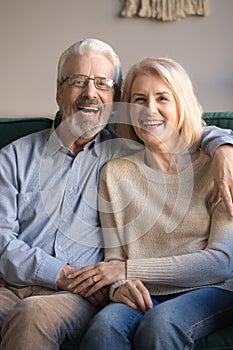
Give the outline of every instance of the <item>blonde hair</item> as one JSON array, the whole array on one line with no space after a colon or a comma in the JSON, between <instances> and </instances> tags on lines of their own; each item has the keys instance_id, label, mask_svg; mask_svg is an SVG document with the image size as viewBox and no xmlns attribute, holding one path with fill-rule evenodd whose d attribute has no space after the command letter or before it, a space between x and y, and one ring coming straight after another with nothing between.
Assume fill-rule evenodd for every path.
<instances>
[{"instance_id":1,"label":"blonde hair","mask_svg":"<svg viewBox=\"0 0 233 350\"><path fill-rule=\"evenodd\" d=\"M202 117L202 110L194 91L193 85L190 78L183 67L178 63L173 60L168 58L161 57L159 58L146 58L133 65L129 70L126 76L124 83L122 95L122 102L131 103L131 91L133 82L137 76L145 74L158 74L171 90L177 104L179 119L178 129L182 140L188 149L195 145L200 139L205 123ZM137 139L137 137L133 137L134 132L132 126L130 126L131 130L125 130L125 136ZM128 114L128 123L130 125L130 118ZM125 124L123 128L126 128Z\"/></svg>"}]
</instances>

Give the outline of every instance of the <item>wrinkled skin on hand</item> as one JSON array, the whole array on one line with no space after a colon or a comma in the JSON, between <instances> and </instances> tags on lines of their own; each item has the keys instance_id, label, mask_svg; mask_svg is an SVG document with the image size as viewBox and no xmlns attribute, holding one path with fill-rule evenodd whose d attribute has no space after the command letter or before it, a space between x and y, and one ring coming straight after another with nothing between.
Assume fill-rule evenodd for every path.
<instances>
[{"instance_id":1,"label":"wrinkled skin on hand","mask_svg":"<svg viewBox=\"0 0 233 350\"><path fill-rule=\"evenodd\" d=\"M232 145L223 145L219 146L215 152L212 165L213 167L213 175L215 180L213 193L211 199L212 202L217 202L218 198L221 196L225 202L226 208L229 214L233 217L233 149Z\"/></svg>"},{"instance_id":2,"label":"wrinkled skin on hand","mask_svg":"<svg viewBox=\"0 0 233 350\"><path fill-rule=\"evenodd\" d=\"M154 306L153 305L149 292L142 282L139 280L135 280L133 281L129 281L117 288L113 295L113 301L126 304L127 305L137 310L139 310L143 313L145 313L150 309Z\"/></svg>"}]
</instances>

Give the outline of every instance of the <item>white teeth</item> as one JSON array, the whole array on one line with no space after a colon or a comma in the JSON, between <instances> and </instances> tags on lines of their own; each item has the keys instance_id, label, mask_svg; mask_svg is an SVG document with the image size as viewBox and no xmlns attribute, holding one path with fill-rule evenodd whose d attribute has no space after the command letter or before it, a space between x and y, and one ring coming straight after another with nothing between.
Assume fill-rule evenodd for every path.
<instances>
[{"instance_id":1,"label":"white teeth","mask_svg":"<svg viewBox=\"0 0 233 350\"><path fill-rule=\"evenodd\" d=\"M150 120L144 120L141 122L143 126L159 126L163 124L163 123L162 121Z\"/></svg>"},{"instance_id":2,"label":"white teeth","mask_svg":"<svg viewBox=\"0 0 233 350\"><path fill-rule=\"evenodd\" d=\"M82 107L84 108L80 108L81 111L85 113L97 113L98 112L98 108L86 107Z\"/></svg>"}]
</instances>

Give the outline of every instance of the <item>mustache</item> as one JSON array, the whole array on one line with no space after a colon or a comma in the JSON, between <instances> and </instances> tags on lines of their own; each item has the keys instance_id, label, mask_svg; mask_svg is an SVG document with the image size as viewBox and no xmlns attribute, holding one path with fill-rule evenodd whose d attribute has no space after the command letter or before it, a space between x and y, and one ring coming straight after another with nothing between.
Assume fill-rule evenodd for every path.
<instances>
[{"instance_id":1,"label":"mustache","mask_svg":"<svg viewBox=\"0 0 233 350\"><path fill-rule=\"evenodd\" d=\"M78 98L75 102L75 107L77 108L86 104L87 105L94 105L98 107L102 110L104 108L104 104L99 100L94 98L95 99L87 98L81 97L83 98Z\"/></svg>"}]
</instances>

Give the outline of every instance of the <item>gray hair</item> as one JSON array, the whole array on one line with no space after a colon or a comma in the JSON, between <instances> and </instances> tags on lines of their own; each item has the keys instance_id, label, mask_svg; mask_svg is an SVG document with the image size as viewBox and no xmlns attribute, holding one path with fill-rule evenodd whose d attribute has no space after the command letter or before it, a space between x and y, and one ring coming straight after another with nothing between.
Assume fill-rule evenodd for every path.
<instances>
[{"instance_id":1,"label":"gray hair","mask_svg":"<svg viewBox=\"0 0 233 350\"><path fill-rule=\"evenodd\" d=\"M102 55L108 59L113 64L115 68L115 72L114 81L116 82L115 87L114 101L119 101L121 93L122 77L122 70L121 63L119 57L110 45L100 40L91 38L88 38L77 42L73 44L65 50L62 54L59 59L58 65L57 80L57 84L60 85L63 83L65 68L67 61L70 57L75 55L80 56L87 54L95 54Z\"/></svg>"}]
</instances>

